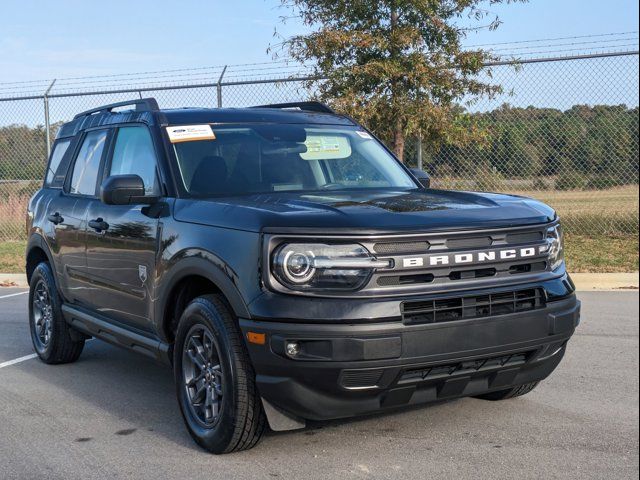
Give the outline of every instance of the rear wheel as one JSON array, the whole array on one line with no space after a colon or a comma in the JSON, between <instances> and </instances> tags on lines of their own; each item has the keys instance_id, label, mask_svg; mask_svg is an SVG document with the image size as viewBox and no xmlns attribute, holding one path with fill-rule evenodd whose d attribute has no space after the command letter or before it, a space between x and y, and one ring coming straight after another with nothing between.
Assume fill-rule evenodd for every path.
<instances>
[{"instance_id":1,"label":"rear wheel","mask_svg":"<svg viewBox=\"0 0 640 480\"><path fill-rule=\"evenodd\" d=\"M84 346L84 336L71 328L64 319L61 309L61 300L56 287L50 265L46 262L42 262L35 269L30 280L29 303L29 319L32 342L35 350L41 360L49 364L58 364L74 362L79 358Z\"/></svg>"},{"instance_id":2,"label":"rear wheel","mask_svg":"<svg viewBox=\"0 0 640 480\"><path fill-rule=\"evenodd\" d=\"M531 383L525 384L515 387L509 389L492 392L485 394L477 396L476 398L495 401L508 399L518 397L526 394L530 392L535 389L539 382L533 382Z\"/></svg>"},{"instance_id":3,"label":"rear wheel","mask_svg":"<svg viewBox=\"0 0 640 480\"><path fill-rule=\"evenodd\" d=\"M219 296L209 295L194 299L187 307L182 315L178 326L174 351L174 371L178 400L187 429L196 442L208 451L217 454L249 449L257 443L266 428L266 421L261 402L254 380L254 373L234 317Z\"/></svg>"}]
</instances>

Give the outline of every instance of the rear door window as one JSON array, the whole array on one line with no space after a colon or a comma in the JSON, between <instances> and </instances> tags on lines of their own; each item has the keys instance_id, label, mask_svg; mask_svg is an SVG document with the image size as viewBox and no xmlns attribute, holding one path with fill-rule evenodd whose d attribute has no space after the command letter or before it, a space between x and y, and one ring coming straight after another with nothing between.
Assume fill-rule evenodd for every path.
<instances>
[{"instance_id":1,"label":"rear door window","mask_svg":"<svg viewBox=\"0 0 640 480\"><path fill-rule=\"evenodd\" d=\"M75 161L69 192L73 194L95 196L98 176L101 160L107 137L108 130L95 130L87 133Z\"/></svg>"}]
</instances>

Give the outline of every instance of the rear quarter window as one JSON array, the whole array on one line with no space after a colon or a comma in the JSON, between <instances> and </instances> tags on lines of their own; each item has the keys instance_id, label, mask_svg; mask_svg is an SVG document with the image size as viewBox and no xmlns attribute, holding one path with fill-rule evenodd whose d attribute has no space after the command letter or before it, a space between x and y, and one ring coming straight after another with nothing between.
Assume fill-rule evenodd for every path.
<instances>
[{"instance_id":1,"label":"rear quarter window","mask_svg":"<svg viewBox=\"0 0 640 480\"><path fill-rule=\"evenodd\" d=\"M62 188L66 175L70 159L70 155L67 155L68 150L71 143L71 139L63 139L55 142L49 162L45 177L45 187L52 188Z\"/></svg>"}]
</instances>

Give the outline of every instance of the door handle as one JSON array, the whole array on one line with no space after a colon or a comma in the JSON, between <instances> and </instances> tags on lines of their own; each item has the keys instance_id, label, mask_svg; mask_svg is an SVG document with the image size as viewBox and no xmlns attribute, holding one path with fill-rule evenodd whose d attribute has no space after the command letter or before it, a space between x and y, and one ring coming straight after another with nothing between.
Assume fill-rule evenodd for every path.
<instances>
[{"instance_id":1,"label":"door handle","mask_svg":"<svg viewBox=\"0 0 640 480\"><path fill-rule=\"evenodd\" d=\"M47 219L55 225L57 225L63 222L64 222L64 218L61 216L59 212L55 212L54 214L48 215Z\"/></svg>"},{"instance_id":2,"label":"door handle","mask_svg":"<svg viewBox=\"0 0 640 480\"><path fill-rule=\"evenodd\" d=\"M93 229L100 233L100 232L108 230L109 226L110 225L101 218L98 218L94 220L90 220L88 223L88 226Z\"/></svg>"}]
</instances>

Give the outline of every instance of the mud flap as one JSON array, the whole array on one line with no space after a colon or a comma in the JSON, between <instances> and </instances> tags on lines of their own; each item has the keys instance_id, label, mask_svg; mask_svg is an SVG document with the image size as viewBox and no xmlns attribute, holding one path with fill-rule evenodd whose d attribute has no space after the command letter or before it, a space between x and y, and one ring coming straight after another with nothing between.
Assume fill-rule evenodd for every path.
<instances>
[{"instance_id":1,"label":"mud flap","mask_svg":"<svg viewBox=\"0 0 640 480\"><path fill-rule=\"evenodd\" d=\"M305 420L285 412L277 407L273 405L263 398L261 397L263 406L270 428L275 431L284 431L301 429L306 427L306 422Z\"/></svg>"}]
</instances>

